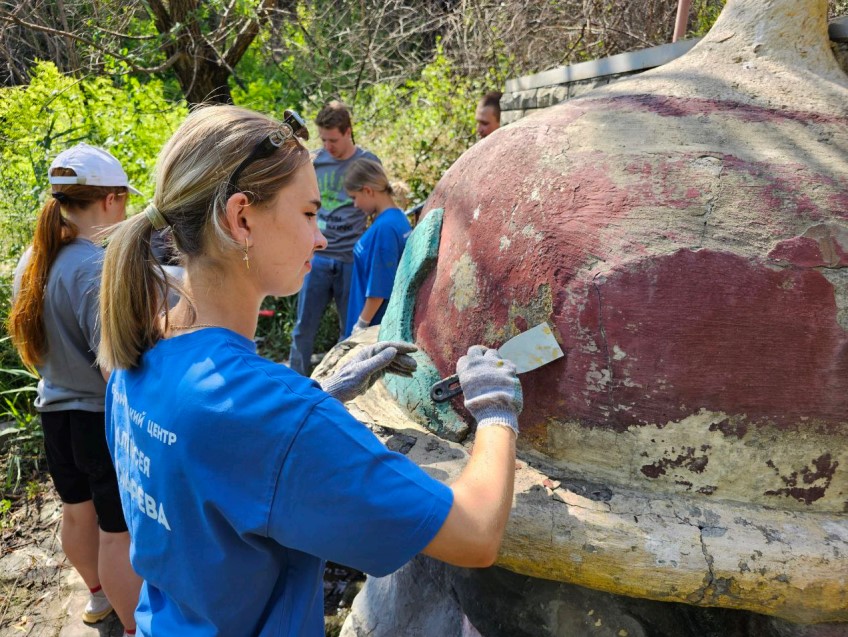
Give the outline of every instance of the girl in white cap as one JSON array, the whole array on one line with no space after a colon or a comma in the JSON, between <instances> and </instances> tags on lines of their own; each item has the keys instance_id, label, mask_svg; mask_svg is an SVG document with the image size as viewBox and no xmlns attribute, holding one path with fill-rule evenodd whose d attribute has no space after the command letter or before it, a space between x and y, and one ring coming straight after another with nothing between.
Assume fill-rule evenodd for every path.
<instances>
[{"instance_id":1,"label":"girl in white cap","mask_svg":"<svg viewBox=\"0 0 848 637\"><path fill-rule=\"evenodd\" d=\"M52 194L39 213L33 241L18 264L15 275L15 296L9 320L9 333L24 363L40 372L35 405L41 416L48 466L53 481L63 503L62 544L65 553L91 591L81 619L90 624L104 619L114 608L129 635L135 632L134 615L141 581L129 564L129 538L120 500L116 476L105 438L104 399L108 374L95 363L100 338L98 308L103 249L96 239L99 232L125 218L127 195L139 192L130 187L119 161L105 151L82 143L58 155L48 171Z\"/></svg>"},{"instance_id":2,"label":"girl in white cap","mask_svg":"<svg viewBox=\"0 0 848 637\"><path fill-rule=\"evenodd\" d=\"M513 365L486 348L473 347L457 366L467 406L479 423L471 462L451 488L430 477L404 455L390 451L341 405L369 387L384 371L409 373L415 368L411 344L382 342L361 349L334 375L320 384L257 354L254 341L259 306L266 295L294 295L302 285L313 253L327 245L315 219L322 200L308 150L296 139L304 124L293 112L281 123L257 113L231 106L211 106L193 111L158 156L155 199L145 212L117 226L107 246L101 300L102 336L99 359L113 371L107 392L107 430L132 540L132 564L144 580L136 616L140 635L251 635L255 637L324 637L322 575L326 558L378 576L394 571L419 552L462 566L484 566L494 562L511 505L517 418L522 394ZM175 308L167 309L167 279L151 254L149 241L155 229L169 227L186 268L181 297Z\"/></svg>"}]
</instances>

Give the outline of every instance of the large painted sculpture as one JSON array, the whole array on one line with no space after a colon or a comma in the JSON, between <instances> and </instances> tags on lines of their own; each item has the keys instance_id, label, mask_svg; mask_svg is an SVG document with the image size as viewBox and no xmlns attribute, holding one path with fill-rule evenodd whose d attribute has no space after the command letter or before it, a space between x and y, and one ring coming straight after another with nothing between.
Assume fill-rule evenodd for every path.
<instances>
[{"instance_id":1,"label":"large painted sculpture","mask_svg":"<svg viewBox=\"0 0 848 637\"><path fill-rule=\"evenodd\" d=\"M526 406L520 420L519 454L537 478L519 479L516 506L499 564L514 572L631 597L749 610L797 622L848 622L848 81L828 45L825 0L730 0L711 32L682 59L505 126L469 150L446 174L428 201L429 213L416 231L401 282L407 293L395 298L379 337L411 339L422 348L415 380L387 380L388 392L406 412L447 440L461 441L469 431L460 402L438 407L426 398L429 383L454 371L456 360L475 342L493 346L543 320L555 325L567 357L522 377Z\"/></svg>"}]
</instances>

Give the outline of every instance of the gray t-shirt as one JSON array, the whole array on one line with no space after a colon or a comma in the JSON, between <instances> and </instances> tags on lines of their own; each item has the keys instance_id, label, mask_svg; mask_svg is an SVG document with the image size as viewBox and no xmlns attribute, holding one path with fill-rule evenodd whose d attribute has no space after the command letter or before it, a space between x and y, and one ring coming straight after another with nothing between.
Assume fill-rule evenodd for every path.
<instances>
[{"instance_id":1,"label":"gray t-shirt","mask_svg":"<svg viewBox=\"0 0 848 637\"><path fill-rule=\"evenodd\" d=\"M354 153L350 158L340 161L335 159L324 149L319 150L313 158L313 162L321 195L322 206L318 214L318 225L328 242L327 248L318 254L344 262L353 262L353 248L365 229L365 214L353 205L353 201L347 194L344 188L344 176L350 165L357 159L366 158L380 162L374 154L357 146Z\"/></svg>"},{"instance_id":2,"label":"gray t-shirt","mask_svg":"<svg viewBox=\"0 0 848 637\"><path fill-rule=\"evenodd\" d=\"M38 411L80 410L94 412L104 412L105 381L95 361L100 336L99 323L99 296L103 249L86 239L78 238L61 249L49 272L45 296L43 317L47 338L47 351L37 369L41 377L38 386L35 406ZM16 267L14 294L18 292L23 271L30 258L31 250L26 251Z\"/></svg>"}]
</instances>

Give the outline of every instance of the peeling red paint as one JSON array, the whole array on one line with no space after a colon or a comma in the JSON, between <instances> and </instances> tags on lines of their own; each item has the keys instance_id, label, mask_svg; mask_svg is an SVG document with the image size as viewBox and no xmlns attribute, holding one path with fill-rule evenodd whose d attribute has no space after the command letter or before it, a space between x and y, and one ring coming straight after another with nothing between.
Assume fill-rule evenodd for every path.
<instances>
[{"instance_id":1,"label":"peeling red paint","mask_svg":"<svg viewBox=\"0 0 848 637\"><path fill-rule=\"evenodd\" d=\"M709 460L708 455L696 456L694 447L686 447L682 453L673 458L667 457L661 458L651 464L643 465L640 470L646 476L650 478L656 478L667 473L668 469L680 468L684 468L694 473L703 473L708 464Z\"/></svg>"},{"instance_id":2,"label":"peeling red paint","mask_svg":"<svg viewBox=\"0 0 848 637\"><path fill-rule=\"evenodd\" d=\"M613 431L678 422L703 410L728 415L726 420L705 427L722 433L731 445L767 428L781 433L814 429L835 446L848 435L848 335L841 325L835 285L817 268L846 266L848 242L838 227L848 219L848 171L825 170L801 153L777 161L751 151L741 157L729 152L719 124L728 118L790 127L794 136L847 127L848 119L704 100L639 96L581 100L564 104L509 126L471 149L447 172L427 204L445 209L438 264L418 296L414 324L415 337L444 377L454 372L456 360L475 342L494 347L536 320L550 319L560 334L567 357L521 377L526 403L520 419L523 443L546 453L549 428L562 421ZM627 111L653 113L664 119L658 131L673 117L700 118L716 139L678 139L666 150L631 148L623 135L619 156L592 149L586 139L572 151L569 127L590 112L599 129ZM454 297L460 263L473 264L476 274L472 303L458 308ZM643 475L660 474L669 467L668 458L639 460ZM712 244L704 242L704 228L721 222ZM708 495L721 488L717 483L698 491ZM699 448L701 432L693 432L693 448ZM727 236L727 247L713 247ZM684 470L706 470L695 463ZM549 302L550 316L541 310Z\"/></svg>"},{"instance_id":3,"label":"peeling red paint","mask_svg":"<svg viewBox=\"0 0 848 637\"><path fill-rule=\"evenodd\" d=\"M825 225L816 225L809 229L801 236L779 242L767 256L773 261L786 263L800 267L822 267L839 268L848 266L848 231L837 228L831 228Z\"/></svg>"},{"instance_id":4,"label":"peeling red paint","mask_svg":"<svg viewBox=\"0 0 848 637\"><path fill-rule=\"evenodd\" d=\"M732 422L727 418L718 423L715 423L709 426L709 431L720 431L727 437L733 436L740 440L743 439L748 429L747 423L741 422Z\"/></svg>"},{"instance_id":5,"label":"peeling red paint","mask_svg":"<svg viewBox=\"0 0 848 637\"><path fill-rule=\"evenodd\" d=\"M799 472L794 471L787 475L782 475L774 462L768 460L767 465L773 469L784 483L786 487L780 489L765 491L766 496L788 496L805 503L810 504L824 496L839 465L838 461L833 460L830 453L826 453L812 461L813 469L808 466L803 468L800 473L801 483L812 486L799 486ZM812 484L823 480L824 484Z\"/></svg>"}]
</instances>

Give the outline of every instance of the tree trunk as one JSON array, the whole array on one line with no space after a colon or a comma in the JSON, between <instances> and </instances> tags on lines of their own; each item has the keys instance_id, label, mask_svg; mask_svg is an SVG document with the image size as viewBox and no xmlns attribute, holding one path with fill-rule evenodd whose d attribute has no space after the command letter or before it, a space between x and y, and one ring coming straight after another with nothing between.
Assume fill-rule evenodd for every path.
<instances>
[{"instance_id":1,"label":"tree trunk","mask_svg":"<svg viewBox=\"0 0 848 637\"><path fill-rule=\"evenodd\" d=\"M231 72L225 67L205 58L184 56L186 57L175 65L174 70L189 106L205 103L225 104L232 103L231 91L228 82Z\"/></svg>"}]
</instances>

